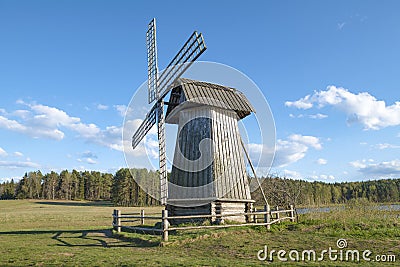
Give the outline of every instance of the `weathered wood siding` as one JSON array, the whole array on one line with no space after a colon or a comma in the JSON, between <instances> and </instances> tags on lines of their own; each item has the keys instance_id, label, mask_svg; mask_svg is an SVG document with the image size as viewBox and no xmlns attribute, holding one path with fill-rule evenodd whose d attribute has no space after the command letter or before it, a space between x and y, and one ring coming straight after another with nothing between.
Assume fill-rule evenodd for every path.
<instances>
[{"instance_id":1,"label":"weathered wood siding","mask_svg":"<svg viewBox=\"0 0 400 267\"><path fill-rule=\"evenodd\" d=\"M251 200L250 192L241 144L238 126L237 122L238 118L235 111L229 110L204 105L180 110L174 115L179 117L179 126L170 181L173 185L169 187L169 200L210 199L222 199Z\"/></svg>"},{"instance_id":2,"label":"weathered wood siding","mask_svg":"<svg viewBox=\"0 0 400 267\"><path fill-rule=\"evenodd\" d=\"M230 199L242 199L246 200L251 199L247 175L245 167L244 157L242 149L237 121L238 118L236 112L217 108L212 108L212 138L214 142L213 159L213 180L215 183L215 196L219 199L227 198Z\"/></svg>"}]
</instances>

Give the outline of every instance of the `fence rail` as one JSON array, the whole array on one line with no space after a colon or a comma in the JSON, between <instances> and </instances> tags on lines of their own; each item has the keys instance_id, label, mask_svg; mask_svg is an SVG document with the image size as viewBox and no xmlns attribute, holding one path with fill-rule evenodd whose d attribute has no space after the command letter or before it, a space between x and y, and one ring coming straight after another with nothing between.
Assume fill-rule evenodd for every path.
<instances>
[{"instance_id":1,"label":"fence rail","mask_svg":"<svg viewBox=\"0 0 400 267\"><path fill-rule=\"evenodd\" d=\"M124 229L132 230L138 232L158 234L162 234L162 241L168 241L168 237L169 231L174 231L221 228L248 226L265 226L270 229L271 224L278 223L284 220L289 220L293 222L295 221L295 210L292 204L288 209L279 209L278 205L273 211L269 205L265 205L263 210L256 210L248 212L236 213L201 215L169 216L167 210L162 210L161 216L154 216L154 213L148 215L152 215L150 216L145 215L143 208L140 212L134 213L126 213L122 214L120 210L115 209L112 216L113 218L112 226L117 232L121 232ZM225 224L201 225L195 226L191 225L185 226L170 226L169 220L180 219L200 219L198 218L222 220L224 218L234 217L232 216L246 216L247 223ZM156 220L161 221L161 228L145 227L145 220ZM140 226L135 226L121 225L125 222L140 222ZM280 215L284 213L284 217Z\"/></svg>"}]
</instances>

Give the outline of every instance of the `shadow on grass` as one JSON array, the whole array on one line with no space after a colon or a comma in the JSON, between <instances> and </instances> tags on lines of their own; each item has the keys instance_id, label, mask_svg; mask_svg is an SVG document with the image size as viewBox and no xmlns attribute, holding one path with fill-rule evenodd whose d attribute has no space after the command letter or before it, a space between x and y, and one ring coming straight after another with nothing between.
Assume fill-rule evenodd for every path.
<instances>
[{"instance_id":1,"label":"shadow on grass","mask_svg":"<svg viewBox=\"0 0 400 267\"><path fill-rule=\"evenodd\" d=\"M51 239L58 241L57 246L80 247L102 247L106 248L119 247L152 247L159 246L161 242L155 241L151 241L139 238L127 238L123 236L114 234L112 230L108 229L100 229L98 230L49 230L27 231L14 231L0 232L0 236L3 235L31 235L52 234Z\"/></svg>"},{"instance_id":2,"label":"shadow on grass","mask_svg":"<svg viewBox=\"0 0 400 267\"><path fill-rule=\"evenodd\" d=\"M39 201L34 203L44 205L64 206L75 206L77 207L81 206L90 207L111 207L113 206L111 202L109 201L90 201L86 202L72 201Z\"/></svg>"}]
</instances>

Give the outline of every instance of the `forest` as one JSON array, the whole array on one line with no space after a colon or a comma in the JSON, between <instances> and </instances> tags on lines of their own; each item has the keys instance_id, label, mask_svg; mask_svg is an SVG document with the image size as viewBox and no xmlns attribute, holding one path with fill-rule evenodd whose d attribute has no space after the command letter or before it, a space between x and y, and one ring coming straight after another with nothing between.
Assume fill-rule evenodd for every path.
<instances>
[{"instance_id":1,"label":"forest","mask_svg":"<svg viewBox=\"0 0 400 267\"><path fill-rule=\"evenodd\" d=\"M10 180L0 184L0 199L37 199L60 200L110 200L115 206L142 206L159 205L158 201L147 194L140 187L136 181L157 180L158 172L142 169L133 169L121 168L114 174L91 171L64 170L59 173L53 171L49 173L43 174L39 171L26 173L19 181ZM312 182L278 177L261 178L263 190L269 203L273 205L286 205L290 203L299 206L314 206L345 203L352 199L362 198L372 202L400 202L400 179L384 179L354 182L328 183L316 181ZM261 190L257 189L252 194L252 198L256 200L256 204L262 205L264 203ZM155 191L159 185L153 185Z\"/></svg>"}]
</instances>

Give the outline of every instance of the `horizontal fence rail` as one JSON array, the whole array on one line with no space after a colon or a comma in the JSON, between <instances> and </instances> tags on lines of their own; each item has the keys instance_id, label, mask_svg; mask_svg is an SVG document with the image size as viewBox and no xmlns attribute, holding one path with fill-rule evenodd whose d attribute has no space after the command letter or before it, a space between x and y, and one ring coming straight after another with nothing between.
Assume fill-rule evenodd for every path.
<instances>
[{"instance_id":1,"label":"horizontal fence rail","mask_svg":"<svg viewBox=\"0 0 400 267\"><path fill-rule=\"evenodd\" d=\"M220 214L200 215L168 216L168 210L162 210L162 216L153 216L157 213L153 213L146 215L143 209L139 212L133 213L126 213L122 214L120 210L115 209L112 216L113 218L112 226L117 232L121 232L124 229L138 232L156 234L162 234L162 241L168 241L168 232L171 231L193 230L204 229L212 229L247 226L265 226L270 229L271 224L278 223L285 220L295 221L295 210L292 204L288 209L280 209L277 207L272 211L269 205L265 205L263 210L256 210L247 212ZM183 219L210 219L223 220L223 218L236 217L239 216L246 216L247 223L225 224L199 225L193 226L194 225L180 226L170 226L170 220ZM145 220L156 220L161 223L161 228L147 227L145 225ZM135 226L121 225L125 222L140 222L140 226Z\"/></svg>"}]
</instances>

